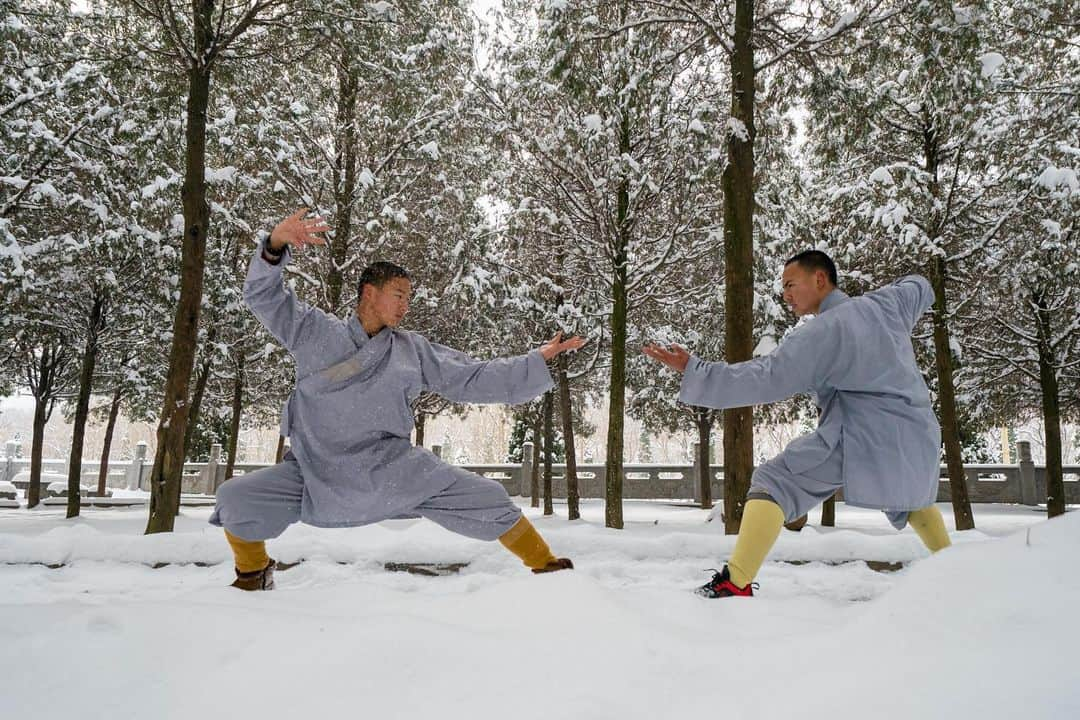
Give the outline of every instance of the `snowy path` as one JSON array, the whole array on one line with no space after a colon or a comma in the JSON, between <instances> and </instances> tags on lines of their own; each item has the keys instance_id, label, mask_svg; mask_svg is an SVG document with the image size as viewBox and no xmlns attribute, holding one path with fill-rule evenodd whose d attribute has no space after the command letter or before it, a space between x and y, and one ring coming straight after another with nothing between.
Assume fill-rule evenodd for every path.
<instances>
[{"instance_id":1,"label":"snowy path","mask_svg":"<svg viewBox=\"0 0 1080 720\"><path fill-rule=\"evenodd\" d=\"M699 509L652 503L626 503L626 531L603 529L601 503L586 503L583 522L571 524L560 518L534 519L557 552L573 556L579 570L542 577L529 576L499 545L464 540L422 520L342 531L295 526L269 547L275 559L307 561L278 575L277 592L247 595L224 587L232 579L227 548L218 531L204 524L209 510L187 510L172 535L142 537L146 510L99 510L71 523L58 512L0 511L0 564L0 588L0 717L7 719L160 717L591 718L761 717L888 717L1073 718L1080 712L1075 612L1080 598L1074 555L1080 544L1080 512L1048 524L1028 508L976 508L977 531L954 536L958 547L929 559L912 532L894 533L879 514L838 506L837 529L783 533L772 559L813 561L802 566L770 561L762 571L758 598L709 602L690 594L734 544ZM382 561L472 560L460 576L427 578L383 571ZM876 573L852 558L910 562L898 573ZM1025 573L1022 583L1002 583L1003 567ZM957 695L951 690L956 671L968 685ZM25 563L67 564L60 570Z\"/></svg>"}]
</instances>

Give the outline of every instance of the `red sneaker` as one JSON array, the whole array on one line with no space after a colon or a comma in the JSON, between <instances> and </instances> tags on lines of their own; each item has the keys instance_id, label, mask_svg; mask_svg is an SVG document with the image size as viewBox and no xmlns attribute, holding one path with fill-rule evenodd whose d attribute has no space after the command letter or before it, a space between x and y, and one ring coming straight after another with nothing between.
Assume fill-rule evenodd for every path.
<instances>
[{"instance_id":1,"label":"red sneaker","mask_svg":"<svg viewBox=\"0 0 1080 720\"><path fill-rule=\"evenodd\" d=\"M706 584L696 589L696 593L707 598L740 597L753 597L753 589L757 587L757 583L751 583L741 589L731 581L727 565L719 572L714 571L713 578Z\"/></svg>"}]
</instances>

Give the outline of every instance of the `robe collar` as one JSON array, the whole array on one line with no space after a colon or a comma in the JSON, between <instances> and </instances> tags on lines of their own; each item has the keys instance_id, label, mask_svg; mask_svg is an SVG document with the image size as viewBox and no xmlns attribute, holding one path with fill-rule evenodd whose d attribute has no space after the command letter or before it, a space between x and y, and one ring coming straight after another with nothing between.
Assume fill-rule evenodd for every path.
<instances>
[{"instance_id":1,"label":"robe collar","mask_svg":"<svg viewBox=\"0 0 1080 720\"><path fill-rule=\"evenodd\" d=\"M819 315L849 300L849 296L837 288L835 288L822 300L819 306L819 310L817 314Z\"/></svg>"},{"instance_id":2,"label":"robe collar","mask_svg":"<svg viewBox=\"0 0 1080 720\"><path fill-rule=\"evenodd\" d=\"M394 330L389 326L384 326L375 336L369 336L358 317L354 311L350 315L348 322L348 327L351 339L358 350L371 340L392 332Z\"/></svg>"},{"instance_id":3,"label":"robe collar","mask_svg":"<svg viewBox=\"0 0 1080 720\"><path fill-rule=\"evenodd\" d=\"M348 325L351 338L357 348L360 348L367 343L370 338L364 329L355 311L350 314Z\"/></svg>"}]
</instances>

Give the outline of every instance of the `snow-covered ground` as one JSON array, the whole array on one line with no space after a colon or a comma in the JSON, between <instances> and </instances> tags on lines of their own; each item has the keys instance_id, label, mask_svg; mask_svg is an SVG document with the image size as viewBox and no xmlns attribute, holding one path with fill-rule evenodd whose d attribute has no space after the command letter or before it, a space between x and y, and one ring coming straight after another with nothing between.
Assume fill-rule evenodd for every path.
<instances>
[{"instance_id":1,"label":"snow-covered ground","mask_svg":"<svg viewBox=\"0 0 1080 720\"><path fill-rule=\"evenodd\" d=\"M893 718L1080 718L1080 576L1080 512L1050 522L1026 507L975 506L978 530L954 535L955 546L931 559L910 530L896 534L879 514L838 505L837 528L784 532L761 574L757 598L708 601L689 592L726 558L734 542L699 509L661 503L627 502L625 531L604 529L602 503L588 502L581 523L530 514L557 552L575 558L577 571L533 577L497 544L463 539L422 520L345 530L323 530L297 525L269 546L275 559L307 561L278 575L275 593L243 593L227 587L233 573L221 531L204 524L210 509L185 509L174 534L143 537L146 509L93 510L70 522L61 510L0 510L0 578L0 719L85 718L446 718ZM428 578L384 571L385 561L471 561L457 576ZM900 572L879 574L854 558L905 562Z\"/></svg>"}]
</instances>

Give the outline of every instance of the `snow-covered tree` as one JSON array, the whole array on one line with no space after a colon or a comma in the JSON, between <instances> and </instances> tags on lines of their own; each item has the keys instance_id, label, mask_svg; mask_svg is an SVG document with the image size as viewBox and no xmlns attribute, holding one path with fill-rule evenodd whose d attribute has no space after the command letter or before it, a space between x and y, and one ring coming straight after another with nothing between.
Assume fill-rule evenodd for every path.
<instances>
[{"instance_id":1,"label":"snow-covered tree","mask_svg":"<svg viewBox=\"0 0 1080 720\"><path fill-rule=\"evenodd\" d=\"M659 26L644 27L640 33L614 35L594 45L582 45L576 37L582 29L592 30L607 22L618 24L647 10L625 3L548 3L533 18L530 8L509 7L515 22L513 40L499 60L508 77L490 88L492 104L501 110L514 163L514 183L503 196L515 215L532 217L532 229L543 242L536 250L548 258L562 258L555 268L565 279L584 284L595 297L587 304L597 310L610 360L605 522L609 527L622 528L622 468L628 330L643 307L670 299L682 291L682 268L693 265L710 252L708 238L718 205L708 190L717 119L716 106L707 89L714 69L708 61L691 61L681 47L687 36Z\"/></svg>"}]
</instances>

